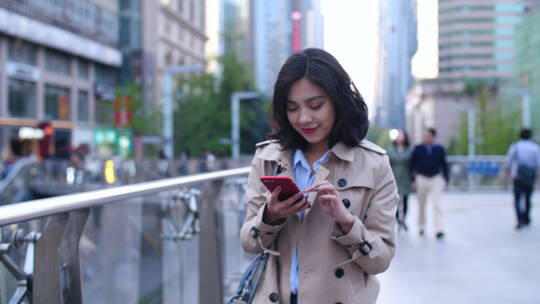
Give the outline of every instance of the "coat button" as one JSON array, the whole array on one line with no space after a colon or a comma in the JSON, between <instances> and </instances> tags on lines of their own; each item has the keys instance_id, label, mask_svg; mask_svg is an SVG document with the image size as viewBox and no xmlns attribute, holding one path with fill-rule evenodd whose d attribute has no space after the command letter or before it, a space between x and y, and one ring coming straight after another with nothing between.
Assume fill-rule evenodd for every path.
<instances>
[{"instance_id":1,"label":"coat button","mask_svg":"<svg viewBox=\"0 0 540 304\"><path fill-rule=\"evenodd\" d=\"M276 293L271 293L269 296L270 301L273 302L277 302L279 299L279 295Z\"/></svg>"},{"instance_id":2,"label":"coat button","mask_svg":"<svg viewBox=\"0 0 540 304\"><path fill-rule=\"evenodd\" d=\"M259 237L260 232L257 228L253 227L252 226L251 233L251 237L255 239Z\"/></svg>"},{"instance_id":3,"label":"coat button","mask_svg":"<svg viewBox=\"0 0 540 304\"><path fill-rule=\"evenodd\" d=\"M335 272L335 276L338 278L340 278L344 276L344 270L342 268L338 268Z\"/></svg>"},{"instance_id":4,"label":"coat button","mask_svg":"<svg viewBox=\"0 0 540 304\"><path fill-rule=\"evenodd\" d=\"M351 203L350 204L350 200L348 199L343 199L342 201L346 208L349 208Z\"/></svg>"},{"instance_id":5,"label":"coat button","mask_svg":"<svg viewBox=\"0 0 540 304\"><path fill-rule=\"evenodd\" d=\"M347 183L346 179L342 179L344 178L338 180L338 186L340 187L344 187L348 184Z\"/></svg>"}]
</instances>

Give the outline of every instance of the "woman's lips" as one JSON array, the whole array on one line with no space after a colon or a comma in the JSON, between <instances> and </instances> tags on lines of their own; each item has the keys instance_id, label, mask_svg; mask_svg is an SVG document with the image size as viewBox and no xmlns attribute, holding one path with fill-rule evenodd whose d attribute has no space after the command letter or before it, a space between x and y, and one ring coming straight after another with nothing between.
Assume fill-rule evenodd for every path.
<instances>
[{"instance_id":1,"label":"woman's lips","mask_svg":"<svg viewBox=\"0 0 540 304\"><path fill-rule=\"evenodd\" d=\"M316 128L301 128L302 132L306 134L311 134L315 132L318 128L319 127L314 127Z\"/></svg>"}]
</instances>

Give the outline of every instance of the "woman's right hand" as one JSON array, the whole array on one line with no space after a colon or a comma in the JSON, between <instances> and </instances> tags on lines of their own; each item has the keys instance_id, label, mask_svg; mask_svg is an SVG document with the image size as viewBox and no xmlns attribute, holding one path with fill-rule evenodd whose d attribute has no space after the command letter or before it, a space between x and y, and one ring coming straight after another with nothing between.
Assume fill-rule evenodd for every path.
<instances>
[{"instance_id":1,"label":"woman's right hand","mask_svg":"<svg viewBox=\"0 0 540 304\"><path fill-rule=\"evenodd\" d=\"M307 209L311 206L302 192L300 192L285 200L281 201L277 200L281 191L281 187L277 187L272 193L266 205L263 216L263 220L266 224L275 225L280 224L280 222L289 216L297 213L303 210Z\"/></svg>"}]
</instances>

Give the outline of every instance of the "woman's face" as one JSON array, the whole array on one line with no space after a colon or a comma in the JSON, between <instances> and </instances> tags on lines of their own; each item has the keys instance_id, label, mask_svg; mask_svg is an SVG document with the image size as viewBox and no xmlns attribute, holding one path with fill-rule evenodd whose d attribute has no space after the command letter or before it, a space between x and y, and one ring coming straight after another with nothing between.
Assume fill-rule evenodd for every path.
<instances>
[{"instance_id":1,"label":"woman's face","mask_svg":"<svg viewBox=\"0 0 540 304\"><path fill-rule=\"evenodd\" d=\"M306 78L301 78L292 85L288 97L286 107L287 116L290 123L293 127L311 146L316 145L324 145L328 146L328 140L334 124L335 118L335 110L333 101L329 98L324 90Z\"/></svg>"},{"instance_id":2,"label":"woman's face","mask_svg":"<svg viewBox=\"0 0 540 304\"><path fill-rule=\"evenodd\" d=\"M396 144L401 145L405 143L405 135L403 131L401 130L399 130L398 135L395 140Z\"/></svg>"}]
</instances>

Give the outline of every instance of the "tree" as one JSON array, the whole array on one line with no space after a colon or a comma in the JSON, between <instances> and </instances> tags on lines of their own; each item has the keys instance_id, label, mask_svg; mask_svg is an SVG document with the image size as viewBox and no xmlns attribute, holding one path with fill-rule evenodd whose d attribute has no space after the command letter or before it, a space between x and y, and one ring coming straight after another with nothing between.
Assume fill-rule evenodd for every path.
<instances>
[{"instance_id":1,"label":"tree","mask_svg":"<svg viewBox=\"0 0 540 304\"><path fill-rule=\"evenodd\" d=\"M116 97L127 97L131 99L129 107L132 117L130 128L135 136L144 135L159 135L160 133L159 128L160 112L156 110L149 111L145 106L141 91L139 86L135 84L128 84L117 88Z\"/></svg>"},{"instance_id":2,"label":"tree","mask_svg":"<svg viewBox=\"0 0 540 304\"><path fill-rule=\"evenodd\" d=\"M504 106L498 101L497 86L480 81L466 81L463 94L472 97L476 102L475 106L476 110L475 141L476 154L483 155L502 155L506 153L509 146L512 142L516 140L519 128L519 113L516 111ZM464 113L457 136L451 140L449 151L452 154L468 154L468 123L466 115Z\"/></svg>"},{"instance_id":3,"label":"tree","mask_svg":"<svg viewBox=\"0 0 540 304\"><path fill-rule=\"evenodd\" d=\"M186 76L179 80L179 97L176 102L175 117L175 150L178 154L189 149L195 156L206 150L219 155L227 155L230 151L230 145L224 144L223 139L229 139L231 131L230 108L230 99L233 92L240 91L252 90L251 78L242 64L238 61L234 55L227 55L219 59L222 68L222 72L219 78L211 74L202 74ZM243 101L241 107L241 151L252 154L256 142L264 140L264 133L268 128L262 102L258 101Z\"/></svg>"}]
</instances>

